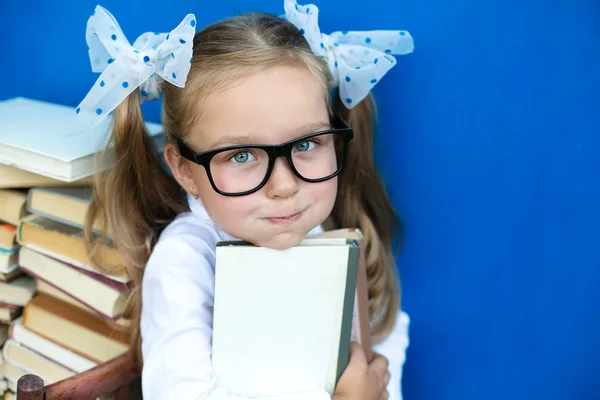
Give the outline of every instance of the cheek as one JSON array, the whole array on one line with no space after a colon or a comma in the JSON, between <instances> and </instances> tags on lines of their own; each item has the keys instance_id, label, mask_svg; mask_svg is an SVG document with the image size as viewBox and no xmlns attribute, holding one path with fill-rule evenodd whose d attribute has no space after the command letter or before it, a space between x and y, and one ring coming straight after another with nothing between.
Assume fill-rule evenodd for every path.
<instances>
[{"instance_id":1,"label":"cheek","mask_svg":"<svg viewBox=\"0 0 600 400\"><path fill-rule=\"evenodd\" d=\"M338 184L337 177L318 184L310 183L307 188L311 192L312 202L316 207L319 214L319 224L323 222L328 217L332 210L337 196L337 190Z\"/></svg>"},{"instance_id":2,"label":"cheek","mask_svg":"<svg viewBox=\"0 0 600 400\"><path fill-rule=\"evenodd\" d=\"M223 230L233 236L238 237L243 233L245 225L247 225L247 217L253 215L255 208L255 203L250 196L237 197L223 196L215 192L209 182L207 182L201 193L201 198L205 207L213 222Z\"/></svg>"}]
</instances>

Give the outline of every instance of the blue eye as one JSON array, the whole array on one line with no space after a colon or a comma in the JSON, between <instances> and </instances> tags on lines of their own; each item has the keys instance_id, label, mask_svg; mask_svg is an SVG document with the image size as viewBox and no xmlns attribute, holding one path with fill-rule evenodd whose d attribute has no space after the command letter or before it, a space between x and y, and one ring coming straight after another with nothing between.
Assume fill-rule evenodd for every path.
<instances>
[{"instance_id":1,"label":"blue eye","mask_svg":"<svg viewBox=\"0 0 600 400\"><path fill-rule=\"evenodd\" d=\"M239 152L234 154L231 158L230 160L235 163L238 164L244 164L249 162L255 160L255 157L251 153L247 151L242 151L244 152Z\"/></svg>"},{"instance_id":2,"label":"blue eye","mask_svg":"<svg viewBox=\"0 0 600 400\"><path fill-rule=\"evenodd\" d=\"M305 152L313 149L316 145L315 141L311 141L305 140L307 141L302 141L296 144L294 148L295 151L301 152Z\"/></svg>"}]
</instances>

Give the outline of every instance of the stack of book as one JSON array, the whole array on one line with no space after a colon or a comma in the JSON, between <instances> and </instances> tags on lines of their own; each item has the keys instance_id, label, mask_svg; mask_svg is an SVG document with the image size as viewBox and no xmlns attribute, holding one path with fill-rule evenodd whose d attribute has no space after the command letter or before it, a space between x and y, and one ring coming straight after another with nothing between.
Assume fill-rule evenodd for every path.
<instances>
[{"instance_id":1,"label":"stack of book","mask_svg":"<svg viewBox=\"0 0 600 400\"><path fill-rule=\"evenodd\" d=\"M22 375L32 373L41 377L45 384L50 384L90 369L121 354L129 349L126 331L128 321L123 315L131 287L131 281L125 272L111 276L96 269L87 253L83 236L83 225L92 192L92 177L96 162L95 157L104 146L109 135L109 121L91 130L77 121L74 108L23 98L0 101L0 346L0 393L10 399L16 391L16 383ZM124 260L113 246L110 231L94 225L93 236L102 239L96 255L103 265L124 272ZM158 139L161 125L148 124L149 134Z\"/></svg>"},{"instance_id":2,"label":"stack of book","mask_svg":"<svg viewBox=\"0 0 600 400\"><path fill-rule=\"evenodd\" d=\"M24 305L31 299L34 292L34 282L32 278L25 275L18 267L19 246L16 239L17 235L17 229L21 219L27 214L26 208L27 192L22 190L0 190L0 347L4 345L9 336L10 324L22 315ZM9 388L9 383L3 378L0 382L0 393L4 393ZM5 376L6 366L2 356L0 371L3 371L2 378ZM15 389L13 384L10 389Z\"/></svg>"}]
</instances>

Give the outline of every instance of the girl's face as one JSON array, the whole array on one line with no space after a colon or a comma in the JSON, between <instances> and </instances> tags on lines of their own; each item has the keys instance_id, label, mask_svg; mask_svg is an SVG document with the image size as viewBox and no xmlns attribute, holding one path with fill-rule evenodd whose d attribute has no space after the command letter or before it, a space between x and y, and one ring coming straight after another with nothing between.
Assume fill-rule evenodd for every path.
<instances>
[{"instance_id":1,"label":"girl's face","mask_svg":"<svg viewBox=\"0 0 600 400\"><path fill-rule=\"evenodd\" d=\"M244 77L225 90L212 94L202 101L202 116L200 121L192 130L187 138L188 145L197 152L201 152L238 144L274 145L281 144L305 135L331 128L326 105L321 87L309 71L298 67L276 66ZM295 246L314 228L323 222L329 215L333 207L337 192L337 178L318 183L305 182L294 174L284 157L279 157L265 186L250 195L231 197L218 194L211 185L204 167L182 159L174 160L174 150L170 149L166 154L167 160L180 184L189 192L191 187L198 193L211 219L225 232L237 238L265 247L283 249ZM221 190L249 189L255 182L259 184L262 169L258 166L262 155L249 152L227 152L215 159L211 165L217 168L212 174ZM320 144L301 142L292 151L307 152Z\"/></svg>"}]
</instances>

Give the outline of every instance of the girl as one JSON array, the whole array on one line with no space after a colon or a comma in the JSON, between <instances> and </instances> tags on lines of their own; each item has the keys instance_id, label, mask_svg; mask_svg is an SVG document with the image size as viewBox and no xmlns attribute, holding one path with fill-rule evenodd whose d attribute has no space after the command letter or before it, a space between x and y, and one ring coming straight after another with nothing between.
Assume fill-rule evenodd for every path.
<instances>
[{"instance_id":1,"label":"girl","mask_svg":"<svg viewBox=\"0 0 600 400\"><path fill-rule=\"evenodd\" d=\"M401 371L408 342L408 317L399 310L399 288L391 246L397 218L373 163L373 100L368 91L396 61L389 53L402 54L412 51L412 40L406 32L335 33L330 36L319 33L316 6L300 6L291 0L285 1L286 19L256 12L220 21L194 34L195 18L191 14L170 34L143 34L131 47L112 16L99 6L89 21L87 37L93 68L104 73L76 111L97 121L115 108L112 141L116 165L100 177L88 218L88 226L99 213L107 217L136 286L131 296L132 344L143 364L142 381L144 399L239 399L214 386L211 361L212 308L216 241L238 239L279 250L296 245L306 236L327 229L360 227L365 237L372 333L378 355L368 364L359 346L353 344L350 362L339 383L334 399L401 399ZM164 156L171 174L166 172L143 123L139 101L157 97L159 88L164 95L162 115L166 141ZM301 393L293 399L330 399L326 392Z\"/></svg>"}]
</instances>

